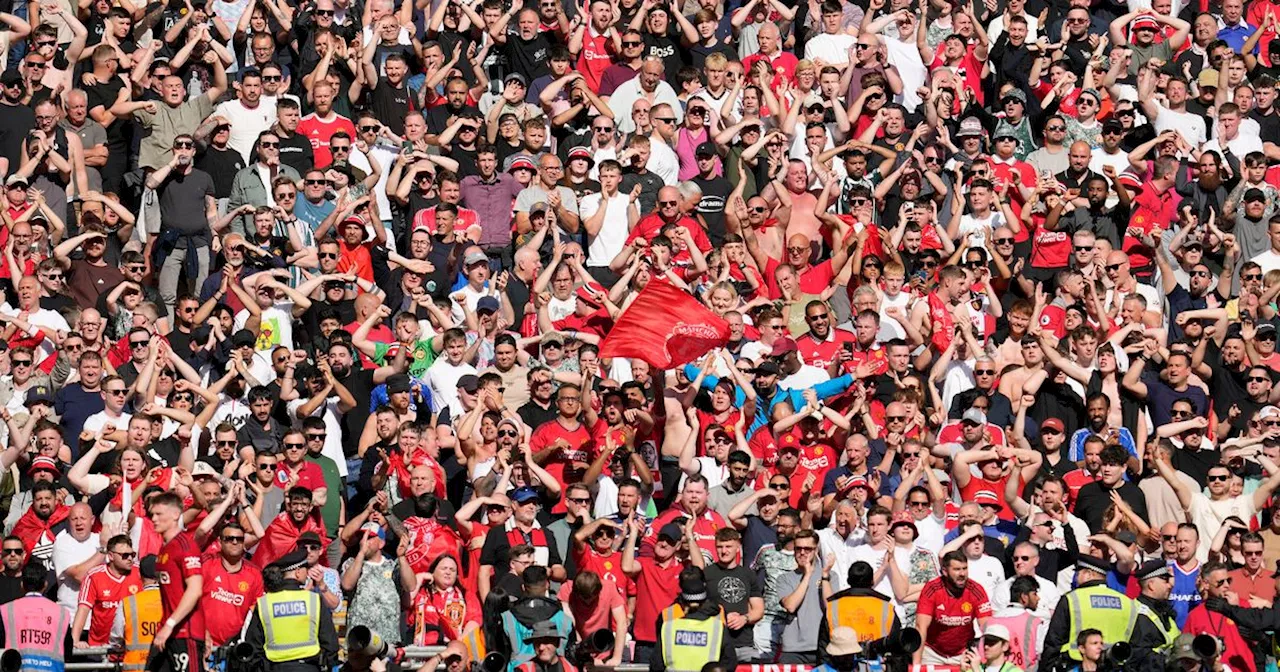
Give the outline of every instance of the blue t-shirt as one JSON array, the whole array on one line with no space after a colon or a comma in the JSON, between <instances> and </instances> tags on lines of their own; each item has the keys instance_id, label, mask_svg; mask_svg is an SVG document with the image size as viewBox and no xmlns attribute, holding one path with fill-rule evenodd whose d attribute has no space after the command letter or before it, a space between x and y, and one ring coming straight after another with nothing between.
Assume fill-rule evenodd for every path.
<instances>
[{"instance_id":1,"label":"blue t-shirt","mask_svg":"<svg viewBox=\"0 0 1280 672\"><path fill-rule=\"evenodd\" d=\"M79 435L87 418L106 409L101 392L86 392L79 383L73 383L59 390L54 397L55 412L59 415L64 432L64 442L70 447L73 462L80 456L79 447Z\"/></svg>"},{"instance_id":2,"label":"blue t-shirt","mask_svg":"<svg viewBox=\"0 0 1280 672\"><path fill-rule=\"evenodd\" d=\"M1170 562L1169 566L1174 578L1172 591L1169 599L1175 611L1177 623L1180 629L1183 627L1190 611L1202 601L1197 585L1200 568L1199 562L1191 572L1185 572L1174 562Z\"/></svg>"},{"instance_id":3,"label":"blue t-shirt","mask_svg":"<svg viewBox=\"0 0 1280 672\"><path fill-rule=\"evenodd\" d=\"M309 225L313 234L323 222L335 209L335 204L327 199L318 204L311 204L300 192L295 204L294 215Z\"/></svg>"}]
</instances>

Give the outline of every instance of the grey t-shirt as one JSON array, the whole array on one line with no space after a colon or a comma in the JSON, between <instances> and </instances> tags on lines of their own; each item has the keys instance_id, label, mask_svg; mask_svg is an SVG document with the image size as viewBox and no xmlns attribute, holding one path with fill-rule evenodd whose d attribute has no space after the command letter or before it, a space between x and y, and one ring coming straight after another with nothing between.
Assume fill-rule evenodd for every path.
<instances>
[{"instance_id":1,"label":"grey t-shirt","mask_svg":"<svg viewBox=\"0 0 1280 672\"><path fill-rule=\"evenodd\" d=\"M547 191L535 184L522 190L517 196L514 203L514 211L528 213L532 210L533 206L539 202L548 203ZM563 207L566 211L576 214L578 213L578 206L576 196L572 190L563 186L557 186Z\"/></svg>"},{"instance_id":2,"label":"grey t-shirt","mask_svg":"<svg viewBox=\"0 0 1280 672\"><path fill-rule=\"evenodd\" d=\"M818 566L811 575L805 598L795 614L784 613L773 620L775 640L780 632L780 651L794 653L815 652L818 648L818 633L825 607L820 588L822 559L820 555L816 560ZM793 570L782 574L778 579L777 590L780 597L785 598L797 589L803 576L803 571Z\"/></svg>"}]
</instances>

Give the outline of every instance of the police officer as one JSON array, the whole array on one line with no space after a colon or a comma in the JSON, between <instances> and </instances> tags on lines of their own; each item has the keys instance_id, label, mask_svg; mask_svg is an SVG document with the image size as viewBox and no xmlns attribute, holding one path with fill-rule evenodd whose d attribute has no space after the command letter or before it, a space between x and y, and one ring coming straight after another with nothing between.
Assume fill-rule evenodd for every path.
<instances>
[{"instance_id":1,"label":"police officer","mask_svg":"<svg viewBox=\"0 0 1280 672\"><path fill-rule=\"evenodd\" d=\"M64 672L66 655L71 648L69 615L58 604L42 595L47 588L48 569L40 563L30 562L22 569L21 582L24 596L0 606L0 628L5 648L18 650L22 657L22 672Z\"/></svg>"},{"instance_id":2,"label":"police officer","mask_svg":"<svg viewBox=\"0 0 1280 672\"><path fill-rule=\"evenodd\" d=\"M163 618L163 612L157 575L155 555L148 555L139 561L139 571L143 584L142 589L138 592L124 597L118 606L112 630L112 644L123 644L124 654L121 664L122 672L140 672L145 668L149 651L156 633Z\"/></svg>"},{"instance_id":3,"label":"police officer","mask_svg":"<svg viewBox=\"0 0 1280 672\"><path fill-rule=\"evenodd\" d=\"M1040 663L1040 669L1051 669L1063 654L1078 662L1082 658L1074 642L1075 634L1081 632L1087 624L1099 630L1106 644L1130 640L1138 617L1137 602L1105 585L1110 568L1109 563L1095 556L1080 554L1077 559L1077 588L1063 595L1049 622Z\"/></svg>"},{"instance_id":4,"label":"police officer","mask_svg":"<svg viewBox=\"0 0 1280 672\"><path fill-rule=\"evenodd\" d=\"M828 601L825 620L821 627L833 630L845 626L854 628L861 643L877 640L895 634L902 628L889 597L880 593L873 588L874 571L867 561L856 561L847 570L848 588L832 595ZM820 641L826 640L820 635Z\"/></svg>"},{"instance_id":5,"label":"police officer","mask_svg":"<svg viewBox=\"0 0 1280 672\"><path fill-rule=\"evenodd\" d=\"M1131 660L1131 669L1144 669L1155 670L1163 667L1165 657L1172 648L1180 633L1176 620L1176 613L1168 599L1172 591L1173 574L1166 560L1152 559L1142 564L1135 573L1141 587L1141 593L1138 598L1138 618L1134 629L1132 641L1133 653Z\"/></svg>"},{"instance_id":6,"label":"police officer","mask_svg":"<svg viewBox=\"0 0 1280 672\"><path fill-rule=\"evenodd\" d=\"M330 610L321 605L318 594L302 589L307 575L307 553L303 550L295 550L272 563L262 572L266 593L258 601L245 634L245 640L255 651L263 651L271 672L318 672L329 669L337 659L338 642Z\"/></svg>"},{"instance_id":7,"label":"police officer","mask_svg":"<svg viewBox=\"0 0 1280 672\"><path fill-rule=\"evenodd\" d=\"M718 604L708 599L705 577L701 568L691 566L681 571L679 577L680 593L676 604L664 610L659 618L657 648L650 660L650 672L698 672L708 662L726 663L731 669L737 664L735 649L726 632Z\"/></svg>"}]
</instances>

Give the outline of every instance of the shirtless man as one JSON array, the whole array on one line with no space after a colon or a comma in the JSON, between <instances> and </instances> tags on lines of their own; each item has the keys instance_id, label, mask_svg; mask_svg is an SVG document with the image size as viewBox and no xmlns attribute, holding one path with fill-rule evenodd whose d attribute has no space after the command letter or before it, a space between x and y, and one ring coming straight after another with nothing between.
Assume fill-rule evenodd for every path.
<instances>
[{"instance_id":1,"label":"shirtless man","mask_svg":"<svg viewBox=\"0 0 1280 672\"><path fill-rule=\"evenodd\" d=\"M1038 328L1035 333L1028 333L1021 341L1022 366L1002 376L999 386L999 392L1010 399L1013 412L1017 412L1021 406L1023 394L1034 396L1047 376L1044 363L1045 357L1039 341Z\"/></svg>"}]
</instances>

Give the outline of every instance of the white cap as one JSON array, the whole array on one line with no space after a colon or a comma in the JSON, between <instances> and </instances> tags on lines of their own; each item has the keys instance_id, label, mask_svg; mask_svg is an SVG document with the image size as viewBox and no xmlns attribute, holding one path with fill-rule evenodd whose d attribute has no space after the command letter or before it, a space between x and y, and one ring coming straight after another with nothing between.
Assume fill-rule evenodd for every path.
<instances>
[{"instance_id":1,"label":"white cap","mask_svg":"<svg viewBox=\"0 0 1280 672\"><path fill-rule=\"evenodd\" d=\"M1006 642L1010 641L1010 633L1006 626L999 624L988 624L983 633L983 637L996 637Z\"/></svg>"}]
</instances>

